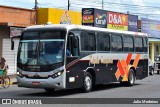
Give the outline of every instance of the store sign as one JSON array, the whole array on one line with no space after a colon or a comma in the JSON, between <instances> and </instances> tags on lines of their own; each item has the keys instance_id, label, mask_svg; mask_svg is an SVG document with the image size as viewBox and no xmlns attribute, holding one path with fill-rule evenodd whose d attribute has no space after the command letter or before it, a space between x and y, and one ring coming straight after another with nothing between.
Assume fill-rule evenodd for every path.
<instances>
[{"instance_id":1,"label":"store sign","mask_svg":"<svg viewBox=\"0 0 160 107\"><path fill-rule=\"evenodd\" d=\"M60 20L60 24L72 24L71 18L70 17L68 13L68 11L65 11Z\"/></svg>"},{"instance_id":2,"label":"store sign","mask_svg":"<svg viewBox=\"0 0 160 107\"><path fill-rule=\"evenodd\" d=\"M96 27L107 28L107 11L97 9L95 10L94 19L94 26Z\"/></svg>"},{"instance_id":3,"label":"store sign","mask_svg":"<svg viewBox=\"0 0 160 107\"><path fill-rule=\"evenodd\" d=\"M24 29L24 28L11 27L10 28L10 37L13 37L20 36L22 32Z\"/></svg>"},{"instance_id":4,"label":"store sign","mask_svg":"<svg viewBox=\"0 0 160 107\"><path fill-rule=\"evenodd\" d=\"M109 29L123 30L127 31L128 29L128 15L124 14L117 13L113 12L108 12L108 25L107 25Z\"/></svg>"},{"instance_id":5,"label":"store sign","mask_svg":"<svg viewBox=\"0 0 160 107\"><path fill-rule=\"evenodd\" d=\"M138 32L138 16L134 15L128 15L128 31L131 31Z\"/></svg>"},{"instance_id":6,"label":"store sign","mask_svg":"<svg viewBox=\"0 0 160 107\"><path fill-rule=\"evenodd\" d=\"M84 15L83 18L83 23L93 23L93 15Z\"/></svg>"},{"instance_id":7,"label":"store sign","mask_svg":"<svg viewBox=\"0 0 160 107\"><path fill-rule=\"evenodd\" d=\"M153 20L144 18L141 18L141 32L146 33L147 33L149 37L153 37L160 38L160 21Z\"/></svg>"},{"instance_id":8,"label":"store sign","mask_svg":"<svg viewBox=\"0 0 160 107\"><path fill-rule=\"evenodd\" d=\"M82 25L93 26L94 24L94 9L92 8L83 8L82 11Z\"/></svg>"}]
</instances>

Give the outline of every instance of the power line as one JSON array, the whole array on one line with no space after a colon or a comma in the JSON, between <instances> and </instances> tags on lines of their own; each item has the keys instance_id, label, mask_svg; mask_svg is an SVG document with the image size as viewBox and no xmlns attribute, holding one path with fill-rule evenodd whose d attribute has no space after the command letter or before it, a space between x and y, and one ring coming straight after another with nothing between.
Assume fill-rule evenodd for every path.
<instances>
[{"instance_id":1,"label":"power line","mask_svg":"<svg viewBox=\"0 0 160 107\"><path fill-rule=\"evenodd\" d=\"M110 4L114 5L112 4L120 6L119 5L125 6L136 7L150 8L153 8L160 9L160 7L152 6L146 6L136 5L126 4L122 3L124 4L110 2L105 2L104 0L103 4L105 5L106 4ZM73 2L80 2L84 3L84 1L76 0ZM91 3L93 4L93 2L86 1L85 3L88 3L88 4ZM95 3L97 4L101 4L103 3L97 2ZM84 5L84 4L83 3L83 5ZM85 5L86 5L87 4L85 4Z\"/></svg>"}]
</instances>

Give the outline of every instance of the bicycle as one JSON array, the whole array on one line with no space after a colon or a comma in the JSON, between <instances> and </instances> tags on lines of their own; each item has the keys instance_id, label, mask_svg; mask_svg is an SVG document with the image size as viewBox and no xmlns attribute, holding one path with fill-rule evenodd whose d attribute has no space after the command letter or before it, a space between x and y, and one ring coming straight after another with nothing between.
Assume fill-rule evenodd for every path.
<instances>
[{"instance_id":1,"label":"bicycle","mask_svg":"<svg viewBox=\"0 0 160 107\"><path fill-rule=\"evenodd\" d=\"M10 77L6 75L4 77L3 72L3 70L0 70L0 75L1 75L0 79L0 83L2 87L7 88L10 86Z\"/></svg>"}]
</instances>

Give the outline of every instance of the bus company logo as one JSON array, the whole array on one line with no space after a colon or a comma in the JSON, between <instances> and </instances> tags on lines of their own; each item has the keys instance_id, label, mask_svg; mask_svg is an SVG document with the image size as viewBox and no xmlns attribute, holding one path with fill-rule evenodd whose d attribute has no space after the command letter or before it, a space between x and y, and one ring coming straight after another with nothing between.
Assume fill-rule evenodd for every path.
<instances>
[{"instance_id":1,"label":"bus company logo","mask_svg":"<svg viewBox=\"0 0 160 107\"><path fill-rule=\"evenodd\" d=\"M68 13L68 11L65 11L60 20L60 24L72 24L71 18L70 17Z\"/></svg>"},{"instance_id":2,"label":"bus company logo","mask_svg":"<svg viewBox=\"0 0 160 107\"><path fill-rule=\"evenodd\" d=\"M107 18L106 14L101 15L98 13L96 13L96 24L101 25L106 25L107 21L107 19L105 18Z\"/></svg>"},{"instance_id":3,"label":"bus company logo","mask_svg":"<svg viewBox=\"0 0 160 107\"><path fill-rule=\"evenodd\" d=\"M125 62L125 60L119 60L117 64L118 69L117 70L115 74L117 81L118 81L120 77L123 77L122 81L128 81L128 78L130 66L133 66L131 65L130 65L131 57L132 59L132 55L130 52L130 55L129 53L127 57ZM137 68L138 63L140 58L140 54L137 54L134 60L133 65L134 68Z\"/></svg>"},{"instance_id":4,"label":"bus company logo","mask_svg":"<svg viewBox=\"0 0 160 107\"><path fill-rule=\"evenodd\" d=\"M83 15L91 15L92 13L92 9L87 9L83 11Z\"/></svg>"},{"instance_id":5,"label":"bus company logo","mask_svg":"<svg viewBox=\"0 0 160 107\"><path fill-rule=\"evenodd\" d=\"M97 64L106 64L107 67L107 64L113 64L113 59L105 58L103 57L105 56L98 57L100 56L94 56L90 55L89 58L90 58L89 65L92 64L94 64L94 66Z\"/></svg>"}]
</instances>

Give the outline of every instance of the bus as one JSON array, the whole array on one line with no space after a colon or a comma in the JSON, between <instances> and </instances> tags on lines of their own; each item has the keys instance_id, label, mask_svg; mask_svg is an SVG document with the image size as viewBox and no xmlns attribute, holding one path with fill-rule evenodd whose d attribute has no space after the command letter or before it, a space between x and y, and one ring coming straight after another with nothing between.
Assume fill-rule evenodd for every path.
<instances>
[{"instance_id":1,"label":"bus","mask_svg":"<svg viewBox=\"0 0 160 107\"><path fill-rule=\"evenodd\" d=\"M147 35L143 33L124 31L113 30L111 29L93 27L77 25L58 25L51 24L47 25L38 25L27 27L23 32L21 36L18 50L17 61L17 81L18 87L37 88L45 89L48 92L52 92L56 89L65 89L82 88L84 92L90 92L93 86L100 84L107 84L112 82L116 82L128 85L129 86L133 86L136 79L142 79L148 76L148 40Z\"/></svg>"}]
</instances>

